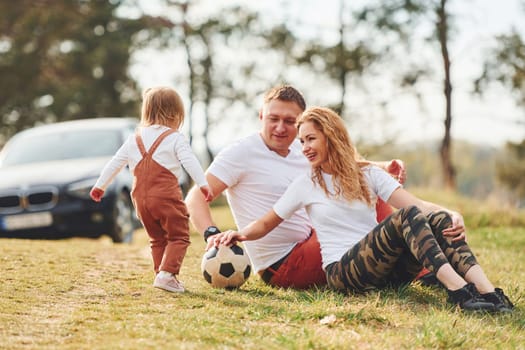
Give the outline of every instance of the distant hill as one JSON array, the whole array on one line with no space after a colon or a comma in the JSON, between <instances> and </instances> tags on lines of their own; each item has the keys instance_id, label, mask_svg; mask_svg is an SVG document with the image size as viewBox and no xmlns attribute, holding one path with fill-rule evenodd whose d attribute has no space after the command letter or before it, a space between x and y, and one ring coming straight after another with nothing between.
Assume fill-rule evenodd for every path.
<instances>
[{"instance_id":1,"label":"distant hill","mask_svg":"<svg viewBox=\"0 0 525 350\"><path fill-rule=\"evenodd\" d=\"M496 176L497 161L501 156L503 150L489 146L481 146L462 141L454 141L452 147L453 156L452 160L456 170L458 190L463 195L476 198L483 198L491 195L506 196L504 187L498 183ZM439 151L439 140L434 142L405 145L395 145L391 144L380 146L373 146L357 145L360 151L367 159L376 160L398 158L403 160L406 164L408 173L406 187L430 187L436 189L443 187Z\"/></svg>"}]
</instances>

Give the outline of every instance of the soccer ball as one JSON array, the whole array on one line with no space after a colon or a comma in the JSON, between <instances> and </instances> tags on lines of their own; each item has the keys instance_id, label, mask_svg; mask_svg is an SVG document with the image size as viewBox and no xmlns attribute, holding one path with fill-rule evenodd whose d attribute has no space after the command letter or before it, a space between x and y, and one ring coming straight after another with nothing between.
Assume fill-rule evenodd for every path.
<instances>
[{"instance_id":1,"label":"soccer ball","mask_svg":"<svg viewBox=\"0 0 525 350\"><path fill-rule=\"evenodd\" d=\"M249 258L241 247L237 245L227 246L220 244L218 248L214 247L210 248L203 256L201 264L201 270L205 280L214 287L219 288L233 289L239 287L249 278L251 271L251 267Z\"/></svg>"}]
</instances>

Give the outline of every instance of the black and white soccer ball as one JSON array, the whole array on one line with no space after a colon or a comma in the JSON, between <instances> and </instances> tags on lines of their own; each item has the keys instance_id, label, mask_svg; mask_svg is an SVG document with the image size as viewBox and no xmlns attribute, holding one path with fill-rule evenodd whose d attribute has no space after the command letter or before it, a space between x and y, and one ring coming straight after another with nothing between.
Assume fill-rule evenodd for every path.
<instances>
[{"instance_id":1,"label":"black and white soccer ball","mask_svg":"<svg viewBox=\"0 0 525 350\"><path fill-rule=\"evenodd\" d=\"M237 245L226 246L220 244L218 248L214 247L210 248L204 255L201 264L201 270L205 280L214 287L219 288L233 289L241 286L249 277L251 273L251 266L249 258L242 248Z\"/></svg>"}]
</instances>

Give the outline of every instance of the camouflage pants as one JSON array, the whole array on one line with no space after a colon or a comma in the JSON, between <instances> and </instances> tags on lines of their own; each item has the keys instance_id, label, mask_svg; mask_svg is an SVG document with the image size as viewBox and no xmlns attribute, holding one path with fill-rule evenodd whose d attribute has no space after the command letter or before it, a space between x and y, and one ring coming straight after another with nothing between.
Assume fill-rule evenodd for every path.
<instances>
[{"instance_id":1,"label":"camouflage pants","mask_svg":"<svg viewBox=\"0 0 525 350\"><path fill-rule=\"evenodd\" d=\"M450 238L445 238L442 234L442 230L452 225L451 217L444 211L432 213L427 217L414 205L397 211L383 221L347 252L342 257L339 261L326 266L326 272L328 284L332 289L343 291L364 292L368 290L390 286L399 286L411 282L423 266L435 273L444 263L450 263L457 273L463 277L470 268L477 263L476 259L465 241L452 242Z\"/></svg>"}]
</instances>

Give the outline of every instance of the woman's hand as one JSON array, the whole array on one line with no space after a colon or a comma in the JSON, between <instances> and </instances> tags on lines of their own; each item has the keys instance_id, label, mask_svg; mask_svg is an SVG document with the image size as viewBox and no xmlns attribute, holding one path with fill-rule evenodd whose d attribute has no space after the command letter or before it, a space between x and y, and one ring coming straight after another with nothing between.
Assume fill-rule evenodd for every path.
<instances>
[{"instance_id":1,"label":"woman's hand","mask_svg":"<svg viewBox=\"0 0 525 350\"><path fill-rule=\"evenodd\" d=\"M208 242L206 250L213 246L217 247L220 245L232 245L239 242L250 240L255 240L261 238L280 224L283 220L271 208L264 216L257 220L250 223L239 232L234 230L230 230L219 233L209 237L207 241Z\"/></svg>"},{"instance_id":2,"label":"woman's hand","mask_svg":"<svg viewBox=\"0 0 525 350\"><path fill-rule=\"evenodd\" d=\"M225 245L227 246L232 245L238 242L246 240L246 237L242 235L238 232L233 230L229 230L213 235L208 238L207 243L206 250L209 250L212 246L217 247L220 245Z\"/></svg>"},{"instance_id":3,"label":"woman's hand","mask_svg":"<svg viewBox=\"0 0 525 350\"><path fill-rule=\"evenodd\" d=\"M224 245L228 246L237 243L237 242L246 240L246 237L242 235L238 232L233 230L229 230L224 232L223 232L215 236L216 237L214 243L215 247L217 247L220 245Z\"/></svg>"},{"instance_id":4,"label":"woman's hand","mask_svg":"<svg viewBox=\"0 0 525 350\"><path fill-rule=\"evenodd\" d=\"M452 226L448 228L443 230L443 236L451 238L453 242L462 240L467 241L465 223L464 225L464 220L461 214L457 212L453 211L448 211L452 219Z\"/></svg>"}]
</instances>

